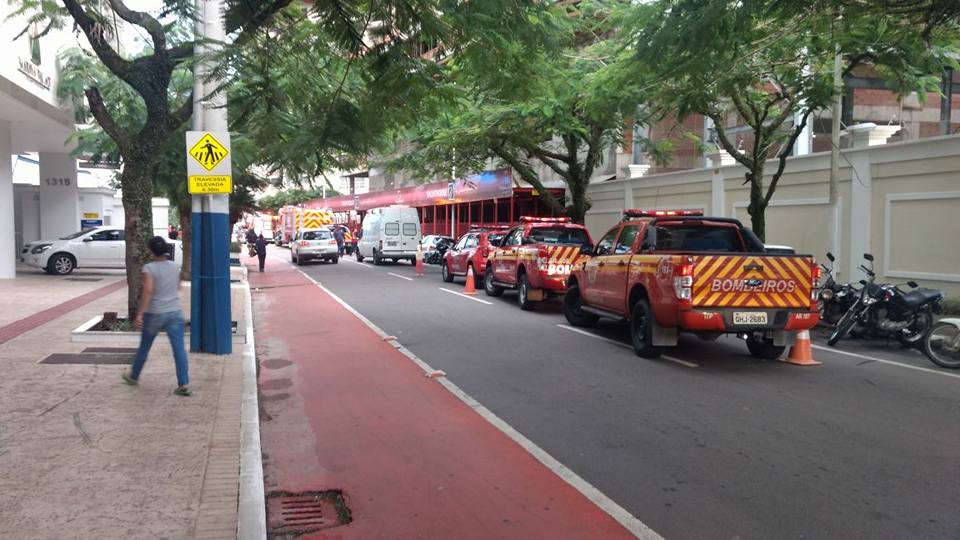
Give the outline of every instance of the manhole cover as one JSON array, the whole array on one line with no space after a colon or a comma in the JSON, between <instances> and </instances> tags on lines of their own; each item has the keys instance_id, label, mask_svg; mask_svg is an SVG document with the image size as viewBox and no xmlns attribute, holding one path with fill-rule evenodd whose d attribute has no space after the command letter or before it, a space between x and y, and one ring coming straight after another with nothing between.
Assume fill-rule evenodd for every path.
<instances>
[{"instance_id":1,"label":"manhole cover","mask_svg":"<svg viewBox=\"0 0 960 540\"><path fill-rule=\"evenodd\" d=\"M67 281L86 282L95 282L102 281L104 278L82 277L69 277L63 279Z\"/></svg>"},{"instance_id":2,"label":"manhole cover","mask_svg":"<svg viewBox=\"0 0 960 540\"><path fill-rule=\"evenodd\" d=\"M81 353L97 353L120 354L135 354L139 350L135 347L87 347Z\"/></svg>"},{"instance_id":3,"label":"manhole cover","mask_svg":"<svg viewBox=\"0 0 960 540\"><path fill-rule=\"evenodd\" d=\"M45 364L131 364L134 358L135 354L116 354L118 353L106 354L76 353L53 353L42 360L38 363Z\"/></svg>"},{"instance_id":4,"label":"manhole cover","mask_svg":"<svg viewBox=\"0 0 960 540\"><path fill-rule=\"evenodd\" d=\"M348 523L351 521L350 513L339 490L294 493L282 492L273 492L268 495L267 509L270 535L275 538L281 538L290 535L300 535Z\"/></svg>"}]
</instances>

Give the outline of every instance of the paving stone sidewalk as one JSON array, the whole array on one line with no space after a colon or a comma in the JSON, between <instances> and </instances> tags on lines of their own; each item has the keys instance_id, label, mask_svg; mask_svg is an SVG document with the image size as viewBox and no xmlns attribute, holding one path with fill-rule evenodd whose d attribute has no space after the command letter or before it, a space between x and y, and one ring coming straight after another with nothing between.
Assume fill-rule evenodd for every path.
<instances>
[{"instance_id":1,"label":"paving stone sidewalk","mask_svg":"<svg viewBox=\"0 0 960 540\"><path fill-rule=\"evenodd\" d=\"M78 353L89 347L136 347L128 343L70 343L70 331L97 314L107 311L125 312L126 292L124 287L0 344L0 534L0 538L35 539L87 538L92 539L223 539L236 537L240 445L241 363L243 345L235 344L232 356L190 354L191 398L173 395L176 384L174 362L165 336L159 335L138 387L123 384L119 376L126 366L114 364L38 364L50 353ZM0 291L17 287L17 313L21 318L101 287L106 283L47 281L30 277L18 283L0 282ZM234 313L243 313L246 291L234 287ZM13 323L8 316L0 324Z\"/></svg>"}]
</instances>

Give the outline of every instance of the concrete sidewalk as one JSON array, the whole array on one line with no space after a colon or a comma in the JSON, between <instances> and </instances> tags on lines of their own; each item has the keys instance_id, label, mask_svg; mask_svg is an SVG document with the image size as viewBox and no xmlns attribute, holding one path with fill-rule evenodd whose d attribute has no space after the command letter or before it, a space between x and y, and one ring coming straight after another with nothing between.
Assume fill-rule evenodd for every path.
<instances>
[{"instance_id":1,"label":"concrete sidewalk","mask_svg":"<svg viewBox=\"0 0 960 540\"><path fill-rule=\"evenodd\" d=\"M0 346L0 367L4 374L0 387L0 538L181 539L236 538L240 442L241 361L243 345L235 345L232 356L190 354L191 398L172 395L176 382L171 352L165 336L158 336L138 387L123 384L119 375L128 366L115 364L38 364L51 353L78 353L89 347L131 347L121 343L70 343L70 331L95 315L107 311L125 312L127 288L123 287L64 313L49 311L96 290L122 278L122 273L104 274L101 282L67 281L62 278L25 273L15 280L0 282L0 293L13 295L15 306L0 321L0 325L20 332ZM17 321L46 310L50 321L34 328L17 328ZM234 313L245 308L245 291L235 287Z\"/></svg>"},{"instance_id":2,"label":"concrete sidewalk","mask_svg":"<svg viewBox=\"0 0 960 540\"><path fill-rule=\"evenodd\" d=\"M372 539L429 538L484 539L551 538L632 538L628 530L486 418L435 379L425 377L421 367L318 286L278 258L268 258L267 273L251 271L258 359L260 370L261 427L268 508L268 534L305 534L301 538ZM305 521L301 505L317 496L342 495L352 521L339 525L329 508L316 512L317 519ZM655 532L637 530L638 535L656 539ZM285 514L286 499L296 510Z\"/></svg>"}]
</instances>

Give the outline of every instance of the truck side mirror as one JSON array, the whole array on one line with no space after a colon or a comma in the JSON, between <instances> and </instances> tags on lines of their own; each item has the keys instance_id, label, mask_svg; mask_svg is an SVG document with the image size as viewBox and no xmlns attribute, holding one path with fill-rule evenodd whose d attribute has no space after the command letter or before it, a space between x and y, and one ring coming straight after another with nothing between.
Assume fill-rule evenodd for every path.
<instances>
[{"instance_id":1,"label":"truck side mirror","mask_svg":"<svg viewBox=\"0 0 960 540\"><path fill-rule=\"evenodd\" d=\"M835 262L835 258L833 254L830 252L828 252L827 251L826 256L831 262Z\"/></svg>"},{"instance_id":2,"label":"truck side mirror","mask_svg":"<svg viewBox=\"0 0 960 540\"><path fill-rule=\"evenodd\" d=\"M580 253L582 255L589 256L593 256L594 254L594 246L589 244L584 244L586 245L581 246Z\"/></svg>"}]
</instances>

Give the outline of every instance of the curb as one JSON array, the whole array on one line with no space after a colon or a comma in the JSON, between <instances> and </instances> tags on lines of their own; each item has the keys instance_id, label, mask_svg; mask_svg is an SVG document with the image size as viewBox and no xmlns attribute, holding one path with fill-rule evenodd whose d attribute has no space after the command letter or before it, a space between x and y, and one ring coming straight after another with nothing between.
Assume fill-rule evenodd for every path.
<instances>
[{"instance_id":1,"label":"curb","mask_svg":"<svg viewBox=\"0 0 960 540\"><path fill-rule=\"evenodd\" d=\"M242 355L242 379L240 484L238 508L237 540L266 540L266 525L265 498L259 423L259 410L257 390L257 377L252 305L252 294L247 280L244 312L246 323L246 341Z\"/></svg>"}]
</instances>

